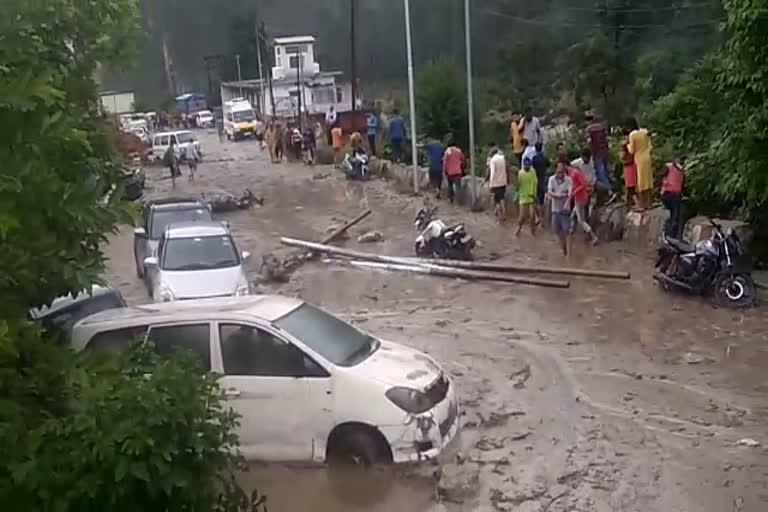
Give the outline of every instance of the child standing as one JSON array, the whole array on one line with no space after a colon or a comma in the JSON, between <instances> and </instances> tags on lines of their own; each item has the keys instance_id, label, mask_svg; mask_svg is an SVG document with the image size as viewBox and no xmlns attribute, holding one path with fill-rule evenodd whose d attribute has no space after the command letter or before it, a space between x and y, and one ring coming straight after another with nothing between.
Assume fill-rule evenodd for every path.
<instances>
[{"instance_id":1,"label":"child standing","mask_svg":"<svg viewBox=\"0 0 768 512\"><path fill-rule=\"evenodd\" d=\"M532 166L532 160L529 158L523 158L523 166L518 173L519 206L520 210L518 225L516 236L520 235L523 226L526 221L530 221L531 233L535 237L536 223L535 212L534 212L536 197L538 189L538 177Z\"/></svg>"},{"instance_id":2,"label":"child standing","mask_svg":"<svg viewBox=\"0 0 768 512\"><path fill-rule=\"evenodd\" d=\"M334 163L337 168L340 163L340 159L341 151L343 147L343 132L340 126L336 125L331 131L332 145L334 153Z\"/></svg>"}]
</instances>

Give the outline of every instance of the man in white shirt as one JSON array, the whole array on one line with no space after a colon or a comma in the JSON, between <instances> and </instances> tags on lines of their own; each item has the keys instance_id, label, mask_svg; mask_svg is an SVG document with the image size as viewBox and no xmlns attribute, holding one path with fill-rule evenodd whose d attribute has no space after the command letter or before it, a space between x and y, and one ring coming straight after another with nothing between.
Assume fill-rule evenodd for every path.
<instances>
[{"instance_id":1,"label":"man in white shirt","mask_svg":"<svg viewBox=\"0 0 768 512\"><path fill-rule=\"evenodd\" d=\"M581 157L576 159L571 162L571 166L575 167L580 170L591 190L590 191L594 189L597 178L594 162L592 158L591 150L589 148L585 148L582 152Z\"/></svg>"},{"instance_id":2,"label":"man in white shirt","mask_svg":"<svg viewBox=\"0 0 768 512\"><path fill-rule=\"evenodd\" d=\"M492 155L489 161L489 185L494 201L494 212L500 223L506 219L505 200L507 185L507 169L504 154L498 148L494 147L491 154Z\"/></svg>"},{"instance_id":3,"label":"man in white shirt","mask_svg":"<svg viewBox=\"0 0 768 512\"><path fill-rule=\"evenodd\" d=\"M543 140L541 128L541 124L539 118L533 116L532 110L529 106L525 111L525 115L521 122L521 127L523 138L528 140L530 146L535 147L537 143L542 142L543 144Z\"/></svg>"},{"instance_id":4,"label":"man in white shirt","mask_svg":"<svg viewBox=\"0 0 768 512\"><path fill-rule=\"evenodd\" d=\"M522 143L524 149L520 164L522 166L524 161L528 158L532 162L537 152L535 145L531 143L527 139L523 138Z\"/></svg>"}]
</instances>

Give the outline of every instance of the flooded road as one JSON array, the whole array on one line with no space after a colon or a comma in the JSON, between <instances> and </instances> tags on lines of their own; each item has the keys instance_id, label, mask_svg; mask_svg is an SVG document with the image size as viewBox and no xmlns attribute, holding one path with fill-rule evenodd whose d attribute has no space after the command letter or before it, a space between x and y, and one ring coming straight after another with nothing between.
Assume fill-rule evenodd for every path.
<instances>
[{"instance_id":1,"label":"flooded road","mask_svg":"<svg viewBox=\"0 0 768 512\"><path fill-rule=\"evenodd\" d=\"M441 202L440 216L445 220L466 222L467 230L481 242L476 256L514 263L631 271L630 282L571 278L571 289L563 290L502 283L483 283L348 267L317 261L302 266L286 284L260 284L260 291L299 296L342 315L377 336L421 349L439 361L455 380L461 402L463 430L453 450L440 465L402 468L376 477L376 485L345 485L323 468L301 468L254 465L243 480L268 495L270 511L406 511L443 510L585 512L768 511L768 326L763 309L740 312L717 309L704 299L662 293L651 281L652 251L632 249L620 242L594 248L579 243L570 257L562 257L552 234L514 236L512 224L499 228L488 214L471 214ZM279 236L319 240L328 230L370 207L374 214L352 230L345 247L408 257L413 251L413 218L423 199L396 194L387 182L348 183L331 168L284 164L272 166L252 141L220 144L214 134L201 134L205 158L194 184L180 180L176 195L225 190L238 194L246 186L265 199L264 206L226 215L241 249L251 251L250 272L255 279L264 253L288 254L292 250L280 247ZM127 228L111 239L109 280L133 303L147 302L146 291L135 276L131 230ZM171 194L166 170L149 168L150 197ZM374 228L384 234L384 242L358 245L355 237ZM745 437L761 442L758 448L737 445Z\"/></svg>"}]
</instances>

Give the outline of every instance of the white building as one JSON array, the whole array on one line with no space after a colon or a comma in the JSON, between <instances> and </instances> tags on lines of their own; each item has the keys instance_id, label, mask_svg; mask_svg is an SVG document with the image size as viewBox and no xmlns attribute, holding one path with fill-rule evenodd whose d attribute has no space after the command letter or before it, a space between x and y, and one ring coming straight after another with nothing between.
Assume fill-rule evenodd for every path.
<instances>
[{"instance_id":1,"label":"white building","mask_svg":"<svg viewBox=\"0 0 768 512\"><path fill-rule=\"evenodd\" d=\"M291 117L296 115L299 104L299 96L302 95L301 104L302 112L312 115L326 112L332 104L338 112L351 111L351 82L338 80L343 72L323 72L314 58L314 48L315 38L311 36L281 37L274 40L274 61L276 65L272 69L272 84L276 115L280 117ZM240 97L248 99L257 111L262 111L267 116L273 116L268 80L254 79L221 83L221 103Z\"/></svg>"}]
</instances>

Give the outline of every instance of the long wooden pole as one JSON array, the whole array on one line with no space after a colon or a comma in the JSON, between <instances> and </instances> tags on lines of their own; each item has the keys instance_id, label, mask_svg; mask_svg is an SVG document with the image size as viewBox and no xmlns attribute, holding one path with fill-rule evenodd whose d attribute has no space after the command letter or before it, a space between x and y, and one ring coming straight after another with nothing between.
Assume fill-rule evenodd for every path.
<instances>
[{"instance_id":1,"label":"long wooden pole","mask_svg":"<svg viewBox=\"0 0 768 512\"><path fill-rule=\"evenodd\" d=\"M566 281L558 281L509 275L501 273L495 273L446 267L432 264L420 264L416 265L402 258L380 255L347 249L295 239L282 237L280 243L290 246L306 248L315 253L324 253L359 260L370 261L392 265L394 269L401 270L405 269L396 267L413 267L409 270L422 272L438 276L460 278L472 280L486 280L535 285L559 288L568 288L571 284Z\"/></svg>"},{"instance_id":2,"label":"long wooden pole","mask_svg":"<svg viewBox=\"0 0 768 512\"><path fill-rule=\"evenodd\" d=\"M339 228L323 239L320 243L324 245L330 243L348 230L352 227L360 222L369 216L373 211L369 209L354 219L345 224Z\"/></svg>"},{"instance_id":3,"label":"long wooden pole","mask_svg":"<svg viewBox=\"0 0 768 512\"><path fill-rule=\"evenodd\" d=\"M553 274L612 279L631 279L631 274L627 272L609 271L554 267L548 267L528 266L508 264L500 264L454 260L411 258L401 258L412 264L432 264L449 267L485 271L508 273L522 272L520 273Z\"/></svg>"}]
</instances>

